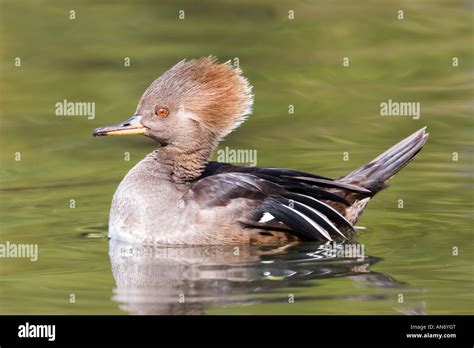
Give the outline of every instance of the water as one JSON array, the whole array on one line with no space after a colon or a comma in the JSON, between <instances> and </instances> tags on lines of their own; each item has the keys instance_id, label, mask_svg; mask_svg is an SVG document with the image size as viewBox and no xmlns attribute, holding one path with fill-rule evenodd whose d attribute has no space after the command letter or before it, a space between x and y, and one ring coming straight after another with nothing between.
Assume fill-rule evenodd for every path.
<instances>
[{"instance_id":1,"label":"water","mask_svg":"<svg viewBox=\"0 0 474 348\"><path fill-rule=\"evenodd\" d=\"M47 2L1 1L1 33L0 242L39 244L39 260L0 259L0 312L4 314L123 314L127 313L258 314L473 314L473 169L472 136L473 87L472 8L471 2L392 2L383 6L374 1L271 4L261 1L188 4L144 1L107 3L51 1ZM425 149L369 205L359 224L364 227L357 242L364 246L365 257L354 258L321 257L321 245L310 243L280 249L248 247L235 248L142 248L111 242L105 237L111 196L123 175L155 145L144 137L91 138L93 128L121 121L134 112L140 94L154 78L181 59L215 54L221 62L239 56L241 68L254 86L255 104L253 116L219 148L257 149L258 165L288 167L336 177L365 163L390 146L426 124L431 135ZM421 102L421 118L379 116L379 104L388 100ZM64 100L96 102L96 118L55 116L55 104ZM405 20L395 19L399 8L405 9ZM185 21L176 19L180 9L187 11ZM342 68L342 57L350 57L350 67ZM295 21L287 20L288 9L295 10ZM131 57L131 67L123 67L123 57ZM13 67L14 57L21 57L21 68ZM76 20L67 18L70 9L76 10ZM452 67L452 57L459 58L459 67ZM295 114L288 114L288 104L295 105ZM343 161L343 152L349 152L349 161ZM130 161L124 161L125 152L130 153Z\"/></svg>"}]
</instances>

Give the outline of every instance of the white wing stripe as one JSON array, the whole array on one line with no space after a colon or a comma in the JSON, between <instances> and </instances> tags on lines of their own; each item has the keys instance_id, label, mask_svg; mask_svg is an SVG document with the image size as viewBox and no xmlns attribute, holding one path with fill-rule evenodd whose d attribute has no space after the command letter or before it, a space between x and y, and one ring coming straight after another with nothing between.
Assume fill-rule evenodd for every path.
<instances>
[{"instance_id":1,"label":"white wing stripe","mask_svg":"<svg viewBox=\"0 0 474 348\"><path fill-rule=\"evenodd\" d=\"M293 193L313 200L325 206L330 209L336 214L344 220L350 225L352 226L352 224L342 215L336 210L330 206L325 203L321 201L316 199L313 197L306 195L297 193Z\"/></svg>"},{"instance_id":2,"label":"white wing stripe","mask_svg":"<svg viewBox=\"0 0 474 348\"><path fill-rule=\"evenodd\" d=\"M308 209L312 211L323 219L333 228L344 238L346 238L342 232L323 214L315 209L303 203L296 201L293 202L296 203L307 208Z\"/></svg>"},{"instance_id":3,"label":"white wing stripe","mask_svg":"<svg viewBox=\"0 0 474 348\"><path fill-rule=\"evenodd\" d=\"M281 207L282 206L297 214L307 221L309 223L320 233L324 236L327 240L332 241L332 239L330 236L322 227L312 220L305 215L298 211L284 204L281 204Z\"/></svg>"}]
</instances>

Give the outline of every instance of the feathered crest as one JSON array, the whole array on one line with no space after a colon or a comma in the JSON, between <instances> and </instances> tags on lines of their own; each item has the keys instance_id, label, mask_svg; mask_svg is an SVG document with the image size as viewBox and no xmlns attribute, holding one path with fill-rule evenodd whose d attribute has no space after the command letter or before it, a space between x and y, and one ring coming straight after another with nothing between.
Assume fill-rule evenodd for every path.
<instances>
[{"instance_id":1,"label":"feathered crest","mask_svg":"<svg viewBox=\"0 0 474 348\"><path fill-rule=\"evenodd\" d=\"M246 78L242 76L241 68L234 68L229 61L222 64L217 63L217 59L213 55L209 57L186 61L182 60L167 71L150 85L141 98L138 109L143 105L151 94L157 93L159 99L173 107L184 108L198 116L202 123L218 134L221 139L241 124L251 112L253 101L252 88Z\"/></svg>"}]
</instances>

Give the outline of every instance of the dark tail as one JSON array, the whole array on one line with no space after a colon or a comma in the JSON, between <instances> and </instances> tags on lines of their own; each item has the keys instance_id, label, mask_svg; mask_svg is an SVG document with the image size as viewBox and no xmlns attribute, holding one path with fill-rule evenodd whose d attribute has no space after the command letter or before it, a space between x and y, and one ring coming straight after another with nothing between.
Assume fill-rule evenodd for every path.
<instances>
[{"instance_id":1,"label":"dark tail","mask_svg":"<svg viewBox=\"0 0 474 348\"><path fill-rule=\"evenodd\" d=\"M409 163L422 148L426 142L429 134L425 132L426 126L395 145L380 155L369 163L338 179L338 181L358 185L371 191L372 196L385 187L385 182L388 180Z\"/></svg>"}]
</instances>

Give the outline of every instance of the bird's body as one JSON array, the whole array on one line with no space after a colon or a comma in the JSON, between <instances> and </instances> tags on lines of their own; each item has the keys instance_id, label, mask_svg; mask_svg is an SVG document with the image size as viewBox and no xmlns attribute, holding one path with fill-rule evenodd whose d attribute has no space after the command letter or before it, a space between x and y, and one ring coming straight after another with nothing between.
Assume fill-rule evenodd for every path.
<instances>
[{"instance_id":1,"label":"bird's body","mask_svg":"<svg viewBox=\"0 0 474 348\"><path fill-rule=\"evenodd\" d=\"M385 187L385 182L407 164L420 150L426 141L427 135L423 129L405 139L366 165L340 178L331 179L295 170L263 167L243 167L217 162L209 162L209 158L219 141L240 123L249 112L252 101L249 85L237 69L233 69L227 64L217 65L212 57L194 61L180 62L152 84L141 99L135 116L120 125L96 129L95 135L145 134L159 141L162 146L144 158L123 179L113 197L109 226L109 237L131 242L147 244L197 245L264 244L284 244L305 240L331 241L347 239L353 237L354 225L368 202L379 190Z\"/></svg>"}]
</instances>

